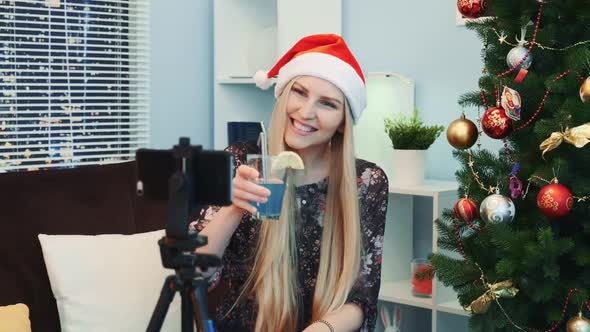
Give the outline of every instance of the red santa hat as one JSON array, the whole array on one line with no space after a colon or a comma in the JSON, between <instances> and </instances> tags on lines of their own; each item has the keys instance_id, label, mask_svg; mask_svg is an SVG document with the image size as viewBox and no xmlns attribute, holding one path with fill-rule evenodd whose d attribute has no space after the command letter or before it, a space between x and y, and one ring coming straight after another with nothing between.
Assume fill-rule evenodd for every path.
<instances>
[{"instance_id":1,"label":"red santa hat","mask_svg":"<svg viewBox=\"0 0 590 332\"><path fill-rule=\"evenodd\" d=\"M344 94L349 104L354 122L356 123L366 106L366 91L365 80L361 68L341 36L333 34L319 34L305 37L301 39L268 71L258 71L254 77L257 86L262 89L267 90L272 84L271 78L277 76L275 91L275 97L278 97L287 83L296 76L315 76L326 80L337 86Z\"/></svg>"}]
</instances>

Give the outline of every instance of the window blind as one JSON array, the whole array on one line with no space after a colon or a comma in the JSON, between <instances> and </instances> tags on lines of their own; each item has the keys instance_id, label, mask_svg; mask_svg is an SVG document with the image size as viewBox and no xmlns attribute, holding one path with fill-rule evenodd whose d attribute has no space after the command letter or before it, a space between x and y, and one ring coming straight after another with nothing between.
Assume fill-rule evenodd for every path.
<instances>
[{"instance_id":1,"label":"window blind","mask_svg":"<svg viewBox=\"0 0 590 332\"><path fill-rule=\"evenodd\" d=\"M20 171L118 162L133 159L136 148L147 146L149 138L149 0L0 0L0 171Z\"/></svg>"}]
</instances>

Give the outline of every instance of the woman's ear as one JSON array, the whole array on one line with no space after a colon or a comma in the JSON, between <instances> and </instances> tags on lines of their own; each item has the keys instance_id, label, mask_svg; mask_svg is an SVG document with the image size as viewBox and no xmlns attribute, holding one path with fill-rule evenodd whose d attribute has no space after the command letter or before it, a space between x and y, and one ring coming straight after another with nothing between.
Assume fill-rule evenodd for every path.
<instances>
[{"instance_id":1,"label":"woman's ear","mask_svg":"<svg viewBox=\"0 0 590 332\"><path fill-rule=\"evenodd\" d=\"M344 134L345 122L344 120L343 120L337 130L338 133L343 134Z\"/></svg>"},{"instance_id":2,"label":"woman's ear","mask_svg":"<svg viewBox=\"0 0 590 332\"><path fill-rule=\"evenodd\" d=\"M351 122L350 113L348 103L346 100L344 102L345 104L343 117L342 118L339 126L337 130L339 134L344 134L345 128L345 126L347 122L349 123Z\"/></svg>"}]
</instances>

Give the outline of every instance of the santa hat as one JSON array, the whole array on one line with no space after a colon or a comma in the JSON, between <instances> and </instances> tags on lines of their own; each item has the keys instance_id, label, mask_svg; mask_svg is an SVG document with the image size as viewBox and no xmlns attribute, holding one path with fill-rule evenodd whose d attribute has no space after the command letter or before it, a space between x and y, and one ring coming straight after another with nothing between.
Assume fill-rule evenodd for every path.
<instances>
[{"instance_id":1,"label":"santa hat","mask_svg":"<svg viewBox=\"0 0 590 332\"><path fill-rule=\"evenodd\" d=\"M268 71L258 71L254 77L257 86L262 89L267 90L272 84L271 78L277 76L275 91L275 97L279 96L285 86L292 78L303 75L319 77L328 81L335 85L343 92L349 104L354 122L356 123L366 106L366 91L365 80L361 68L345 43L341 36L333 34L319 34L305 37L301 39Z\"/></svg>"}]
</instances>

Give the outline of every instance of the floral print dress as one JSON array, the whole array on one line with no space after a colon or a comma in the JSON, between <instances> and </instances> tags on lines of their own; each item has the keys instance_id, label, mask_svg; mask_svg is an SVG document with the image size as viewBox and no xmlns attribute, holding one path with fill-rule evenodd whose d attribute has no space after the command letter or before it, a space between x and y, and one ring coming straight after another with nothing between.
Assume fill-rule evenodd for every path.
<instances>
[{"instance_id":1,"label":"floral print dress","mask_svg":"<svg viewBox=\"0 0 590 332\"><path fill-rule=\"evenodd\" d=\"M357 304L364 312L364 320L360 331L374 331L377 314L377 304L380 282L383 240L388 199L388 180L383 170L374 164L357 158L356 163L358 192L363 248L360 273L348 297L347 303ZM251 271L260 222L251 218L249 214L245 214L240 224L234 233L222 258L222 268L211 277L210 284L215 285L220 279L230 286L221 305L217 308L215 320L218 331L252 331L255 323L256 315L255 301L252 297L243 299L230 311ZM303 330L310 322L313 296L320 258L321 238L328 182L327 178L319 182L296 187L295 191L297 207L296 220L297 224L298 272L298 283L301 304L298 331ZM259 153L258 147L251 143L239 143L226 148L234 155L235 168L245 162L247 154ZM197 219L191 223L191 227L200 232L215 215L219 208L212 206L202 210Z\"/></svg>"}]
</instances>

